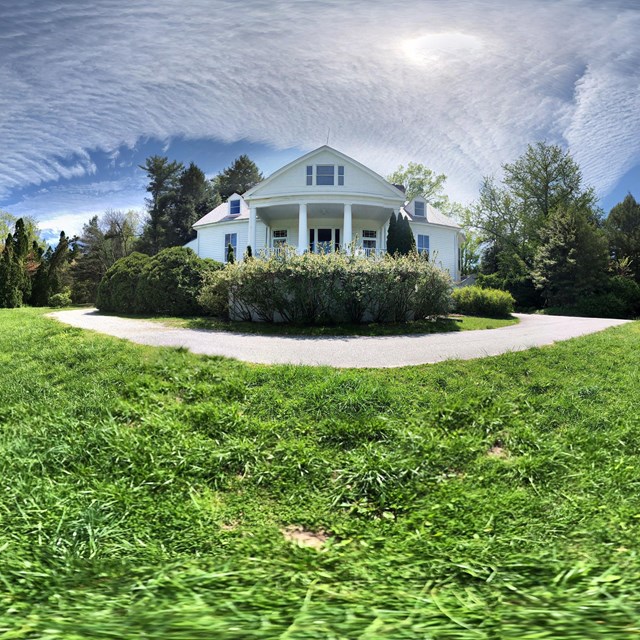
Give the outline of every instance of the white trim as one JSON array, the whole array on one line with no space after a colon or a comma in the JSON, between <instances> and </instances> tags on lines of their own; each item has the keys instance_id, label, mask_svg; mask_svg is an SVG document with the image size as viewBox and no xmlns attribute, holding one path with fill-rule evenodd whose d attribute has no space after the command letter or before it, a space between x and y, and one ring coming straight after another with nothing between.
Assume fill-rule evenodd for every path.
<instances>
[{"instance_id":1,"label":"white trim","mask_svg":"<svg viewBox=\"0 0 640 640\"><path fill-rule=\"evenodd\" d=\"M313 164L308 162L311 158L325 151L330 151L347 162L352 163L357 167L381 183L389 192L389 197L394 197L400 199L404 202L405 196L398 188L392 185L381 176L356 160L327 145L324 145L316 149L291 162L278 170L267 178L253 187L243 195L245 200L251 199L257 192L270 183L276 178L293 167L304 164Z\"/></svg>"}]
</instances>

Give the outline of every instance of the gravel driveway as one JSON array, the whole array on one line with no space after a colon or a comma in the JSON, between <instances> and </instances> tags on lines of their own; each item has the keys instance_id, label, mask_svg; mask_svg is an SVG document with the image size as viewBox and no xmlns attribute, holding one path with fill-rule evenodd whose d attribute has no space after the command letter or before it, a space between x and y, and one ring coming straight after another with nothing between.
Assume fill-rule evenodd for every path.
<instances>
[{"instance_id":1,"label":"gravel driveway","mask_svg":"<svg viewBox=\"0 0 640 640\"><path fill-rule=\"evenodd\" d=\"M325 337L260 335L169 327L158 322L101 315L95 308L54 312L49 316L72 326L95 331L149 346L184 347L197 354L224 356L254 363L281 364L327 365L342 368L381 368L434 363L452 359L470 359L489 356L541 346L592 333L628 322L623 320L516 314L521 322L503 328L422 335L368 337L356 336Z\"/></svg>"}]
</instances>

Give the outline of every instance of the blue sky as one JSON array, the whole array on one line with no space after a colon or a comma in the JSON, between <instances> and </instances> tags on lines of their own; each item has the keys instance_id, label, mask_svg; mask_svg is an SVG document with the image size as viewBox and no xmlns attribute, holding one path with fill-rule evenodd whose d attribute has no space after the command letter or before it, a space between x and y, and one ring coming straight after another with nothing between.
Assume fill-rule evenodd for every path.
<instances>
[{"instance_id":1,"label":"blue sky","mask_svg":"<svg viewBox=\"0 0 640 640\"><path fill-rule=\"evenodd\" d=\"M77 0L3 0L0 11L0 209L37 218L50 237L62 229L74 234L90 216L110 208L143 208L145 180L137 165L154 152L199 165L210 176L247 152L267 174L303 152L325 143L329 128L331 144L385 175L401 163L417 161L446 174L449 197L467 203L474 199L483 175L500 175L500 165L518 158L529 142L543 139L569 147L606 211L629 191L640 198L640 8L637 0L267 0Z\"/></svg>"}]
</instances>

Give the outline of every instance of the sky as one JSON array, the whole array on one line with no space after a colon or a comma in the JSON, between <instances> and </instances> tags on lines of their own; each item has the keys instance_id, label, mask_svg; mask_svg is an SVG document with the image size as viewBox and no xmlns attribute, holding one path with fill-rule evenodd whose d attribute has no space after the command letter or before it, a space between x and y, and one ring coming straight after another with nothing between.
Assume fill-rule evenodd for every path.
<instances>
[{"instance_id":1,"label":"sky","mask_svg":"<svg viewBox=\"0 0 640 640\"><path fill-rule=\"evenodd\" d=\"M501 174L501 165L516 159L532 141L544 140L567 148L581 166L586 183L594 187L606 212L630 191L640 200L640 0L180 0L0 0L0 209L37 218L47 237L78 232L89 218L108 209L143 209L146 181L139 164L154 153L197 164L211 177L246 152L266 175L300 155L326 142L384 175L412 160L448 176L446 190L451 199L470 204L477 196L483 176Z\"/></svg>"}]
</instances>

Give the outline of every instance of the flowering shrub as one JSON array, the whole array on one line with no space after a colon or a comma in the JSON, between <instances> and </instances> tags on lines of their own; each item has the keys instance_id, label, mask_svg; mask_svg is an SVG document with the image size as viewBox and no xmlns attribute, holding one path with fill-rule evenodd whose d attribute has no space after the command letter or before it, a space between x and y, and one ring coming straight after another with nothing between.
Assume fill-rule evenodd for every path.
<instances>
[{"instance_id":1,"label":"flowering shrub","mask_svg":"<svg viewBox=\"0 0 640 640\"><path fill-rule=\"evenodd\" d=\"M395 257L369 257L348 255L338 252L324 255L309 253L298 255L292 247L286 247L275 256L246 260L241 263L229 264L222 270L206 274L199 300L204 309L215 315L225 315L235 320L297 323L306 324L381 322L404 321L444 315L450 310L451 281L449 276L417 254Z\"/></svg>"}]
</instances>

